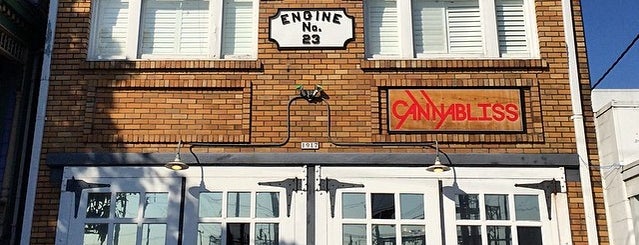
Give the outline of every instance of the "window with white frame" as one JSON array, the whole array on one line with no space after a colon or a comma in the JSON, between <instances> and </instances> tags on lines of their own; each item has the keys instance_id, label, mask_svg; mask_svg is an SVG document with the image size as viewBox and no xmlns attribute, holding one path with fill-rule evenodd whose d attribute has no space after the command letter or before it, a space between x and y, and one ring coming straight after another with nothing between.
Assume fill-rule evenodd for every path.
<instances>
[{"instance_id":1,"label":"window with white frame","mask_svg":"<svg viewBox=\"0 0 639 245\"><path fill-rule=\"evenodd\" d=\"M99 0L94 2L92 17L89 53L89 59L94 60L174 59L254 59L257 55L257 17L259 0L225 0L221 1L203 0Z\"/></svg>"},{"instance_id":2,"label":"window with white frame","mask_svg":"<svg viewBox=\"0 0 639 245\"><path fill-rule=\"evenodd\" d=\"M534 2L530 0L495 0L491 1L469 0L366 0L365 5L366 16L365 36L367 58L383 59L476 58L534 58L538 56L538 47L536 39L536 27L534 19Z\"/></svg>"},{"instance_id":3,"label":"window with white frame","mask_svg":"<svg viewBox=\"0 0 639 245\"><path fill-rule=\"evenodd\" d=\"M542 223L540 212L540 204L541 200L539 195L485 194L464 194L455 196L456 229L458 244L482 244L482 240L487 241L488 244L497 244L501 245L516 244L543 244L542 233Z\"/></svg>"}]
</instances>

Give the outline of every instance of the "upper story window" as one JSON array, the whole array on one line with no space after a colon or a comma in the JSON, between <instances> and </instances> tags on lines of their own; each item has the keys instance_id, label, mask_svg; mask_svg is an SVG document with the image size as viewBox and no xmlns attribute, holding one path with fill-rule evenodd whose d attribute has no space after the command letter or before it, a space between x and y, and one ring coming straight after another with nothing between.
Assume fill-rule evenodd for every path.
<instances>
[{"instance_id":1,"label":"upper story window","mask_svg":"<svg viewBox=\"0 0 639 245\"><path fill-rule=\"evenodd\" d=\"M416 58L420 59L443 58L534 58L539 56L538 49L534 9L534 2L530 0L495 0L491 1L477 0L369 0L365 1L366 14L366 58L381 59L409 59Z\"/></svg>"},{"instance_id":2,"label":"upper story window","mask_svg":"<svg viewBox=\"0 0 639 245\"><path fill-rule=\"evenodd\" d=\"M257 55L257 28L258 0L225 0L221 1L203 0L99 0L94 2L92 15L91 32L89 51L89 59L94 60L177 59L255 59Z\"/></svg>"}]
</instances>

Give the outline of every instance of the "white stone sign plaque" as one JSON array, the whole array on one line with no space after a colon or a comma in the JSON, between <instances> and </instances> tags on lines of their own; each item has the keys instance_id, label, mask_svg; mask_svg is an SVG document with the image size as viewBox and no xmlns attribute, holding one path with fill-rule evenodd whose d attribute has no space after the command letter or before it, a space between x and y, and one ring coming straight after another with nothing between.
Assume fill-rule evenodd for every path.
<instances>
[{"instance_id":1,"label":"white stone sign plaque","mask_svg":"<svg viewBox=\"0 0 639 245\"><path fill-rule=\"evenodd\" d=\"M345 9L279 9L275 15L270 17L270 22L269 39L277 44L279 48L304 49L334 49L345 48L348 42L354 39L354 18L346 14Z\"/></svg>"}]
</instances>

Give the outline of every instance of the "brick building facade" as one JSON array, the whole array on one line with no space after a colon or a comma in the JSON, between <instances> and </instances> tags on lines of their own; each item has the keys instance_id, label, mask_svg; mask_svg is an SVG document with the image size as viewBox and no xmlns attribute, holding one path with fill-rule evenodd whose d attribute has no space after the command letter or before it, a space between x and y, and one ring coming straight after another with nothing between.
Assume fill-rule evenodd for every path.
<instances>
[{"instance_id":1,"label":"brick building facade","mask_svg":"<svg viewBox=\"0 0 639 245\"><path fill-rule=\"evenodd\" d=\"M459 4L427 1L419 14L417 2L337 0L315 1L225 1L219 6L212 1L166 1L177 5L165 9L160 0L138 5L128 1L58 1L57 8L42 144L37 180L33 179L34 205L30 244L113 244L136 241L132 244L277 244L376 244L390 242L413 244L607 244L606 224L592 115L583 28L579 1L463 1ZM417 19L427 19L434 12L446 18L443 29L417 25ZM178 172L163 168L175 156L176 148L190 168ZM165 40L175 36L195 42L177 41L177 53L162 51ZM443 52L430 52L430 35L444 35ZM431 172L426 170L437 158L453 171ZM179 31L165 33L157 30L165 23L180 23ZM516 52L518 44L505 41L517 38L524 35L523 52ZM347 34L342 46L323 46ZM328 21L349 27L322 26L323 13ZM522 22L509 22L509 10L522 18ZM524 27L519 34L507 28L512 23ZM309 25L293 31L294 19ZM203 24L204 29L188 28L189 23ZM396 31L397 44L387 34ZM414 21L407 29L404 19ZM201 2L210 7L188 5ZM480 23L474 27L463 23Z\"/></svg>"}]
</instances>

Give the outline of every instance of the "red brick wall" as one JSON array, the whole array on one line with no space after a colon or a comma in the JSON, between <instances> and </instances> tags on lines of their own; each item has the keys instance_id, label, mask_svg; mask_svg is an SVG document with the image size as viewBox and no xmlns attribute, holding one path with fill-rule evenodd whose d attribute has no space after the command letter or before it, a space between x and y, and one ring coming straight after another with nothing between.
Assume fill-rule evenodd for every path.
<instances>
[{"instance_id":1,"label":"red brick wall","mask_svg":"<svg viewBox=\"0 0 639 245\"><path fill-rule=\"evenodd\" d=\"M367 61L364 56L363 15L362 1L350 0L298 1L260 1L259 38L259 56L257 61L116 61L94 62L86 61L87 53L91 2L87 0L60 0L56 29L43 153L54 152L174 152L177 140L211 142L280 142L286 135L286 101L296 95L295 86L300 84L310 88L320 83L330 97L333 137L335 141L377 142L382 141L421 142L438 140L447 153L576 153L568 77L568 64L563 27L561 0L536 0L536 11L541 58L530 60L451 60ZM501 133L468 134L460 133L388 134L386 125L385 88L402 86L473 87L495 88L514 87L524 90L526 131L521 133ZM278 50L275 44L268 40L268 19L280 8L345 8L348 14L355 17L355 39L343 50ZM292 137L287 146L276 148L240 149L244 151L298 152L301 140L321 142L320 152L421 152L422 148L362 148L354 149L334 147L327 140L327 115L324 105L297 101L292 108ZM598 163L593 118L590 107L590 96L583 28L578 0L573 0L579 63L589 150L601 244L608 243ZM38 185L32 244L53 244L60 187L48 182L48 168L43 164ZM572 235L575 244L587 244L587 238L580 185L577 181L568 184ZM198 150L235 152L239 149L199 149Z\"/></svg>"}]
</instances>

